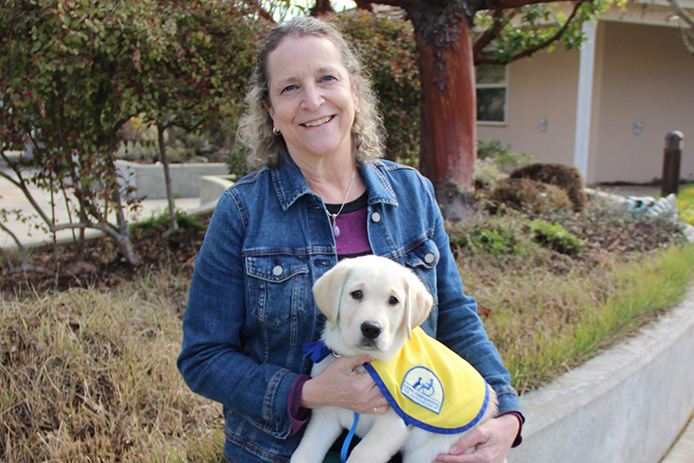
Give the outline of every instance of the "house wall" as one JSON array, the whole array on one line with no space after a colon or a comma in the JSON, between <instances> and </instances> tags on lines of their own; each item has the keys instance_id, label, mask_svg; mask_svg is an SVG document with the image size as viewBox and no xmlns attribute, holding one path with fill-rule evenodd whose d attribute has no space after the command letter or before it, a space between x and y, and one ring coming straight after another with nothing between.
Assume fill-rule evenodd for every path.
<instances>
[{"instance_id":1,"label":"house wall","mask_svg":"<svg viewBox=\"0 0 694 463\"><path fill-rule=\"evenodd\" d=\"M694 149L687 150L687 138L694 148L694 57L685 50L678 28L609 21L601 21L599 25L597 42L600 49L596 59L595 80L600 83L599 94L594 94L593 115L588 173L594 183L620 180L646 182L662 176L664 141L666 134L674 129L684 132L685 142L680 175L684 179L694 179ZM643 125L639 134L636 123Z\"/></svg>"},{"instance_id":2,"label":"house wall","mask_svg":"<svg viewBox=\"0 0 694 463\"><path fill-rule=\"evenodd\" d=\"M590 184L616 181L647 182L662 176L662 163L665 135L672 130L681 130L685 137L681 171L681 179L694 180L694 58L685 48L678 28L666 26L662 12L658 18L635 14L631 17L622 11L607 16L597 24L596 46L588 162L586 182ZM580 55L579 51L566 51L560 46L550 53L540 52L530 59L514 62L509 66L507 124L500 126L478 126L478 139L498 139L509 149L533 155L540 161L574 165L574 144L576 125L576 108ZM547 119L547 130L542 132L539 125L540 119ZM637 122L642 123L641 134L633 133Z\"/></svg>"},{"instance_id":3,"label":"house wall","mask_svg":"<svg viewBox=\"0 0 694 463\"><path fill-rule=\"evenodd\" d=\"M520 60L511 64L508 71L507 112L507 124L500 126L492 126L478 125L478 138L483 140L498 139L508 149L532 155L539 161L573 164L573 154L576 118L576 103L578 87L579 53L558 48L551 53L541 52L533 56L531 60ZM539 122L544 119L547 125L546 131L541 131Z\"/></svg>"}]
</instances>

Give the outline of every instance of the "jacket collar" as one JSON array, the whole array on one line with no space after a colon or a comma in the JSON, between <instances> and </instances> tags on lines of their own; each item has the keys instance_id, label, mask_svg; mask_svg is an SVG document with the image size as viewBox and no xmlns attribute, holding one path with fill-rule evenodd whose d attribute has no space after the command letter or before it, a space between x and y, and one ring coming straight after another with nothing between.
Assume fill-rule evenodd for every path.
<instances>
[{"instance_id":1,"label":"jacket collar","mask_svg":"<svg viewBox=\"0 0 694 463\"><path fill-rule=\"evenodd\" d=\"M303 195L315 195L309 188L299 168L289 155L285 155L278 168L270 168L271 179L282 208L285 211L295 203ZM382 203L398 206L398 201L389 179L383 172L388 168L381 160L376 160L366 163L360 163L358 168L369 192L369 204Z\"/></svg>"}]
</instances>

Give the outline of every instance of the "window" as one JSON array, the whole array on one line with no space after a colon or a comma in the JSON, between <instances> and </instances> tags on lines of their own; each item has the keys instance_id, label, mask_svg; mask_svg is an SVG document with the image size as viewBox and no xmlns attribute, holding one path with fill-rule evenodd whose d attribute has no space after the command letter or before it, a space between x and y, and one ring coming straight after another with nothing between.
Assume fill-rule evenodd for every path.
<instances>
[{"instance_id":1,"label":"window","mask_svg":"<svg viewBox=\"0 0 694 463\"><path fill-rule=\"evenodd\" d=\"M505 124L506 120L507 86L507 66L501 65L493 65L481 64L475 66L477 105L477 117L478 123L487 124Z\"/></svg>"}]
</instances>

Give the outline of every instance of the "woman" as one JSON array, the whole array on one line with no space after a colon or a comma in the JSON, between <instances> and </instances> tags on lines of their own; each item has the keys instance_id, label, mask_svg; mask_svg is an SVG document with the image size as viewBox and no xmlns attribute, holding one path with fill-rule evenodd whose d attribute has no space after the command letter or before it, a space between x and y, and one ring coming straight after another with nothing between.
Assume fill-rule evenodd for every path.
<instances>
[{"instance_id":1,"label":"woman","mask_svg":"<svg viewBox=\"0 0 694 463\"><path fill-rule=\"evenodd\" d=\"M312 408L331 404L363 413L384 413L389 405L367 373L359 374L353 370L370 358L340 359L315 378L309 378L310 362L302 357L302 344L318 340L325 319L315 306L310 288L339 258L372 253L385 256L413 268L435 297L436 306L423 328L471 362L499 394L501 415L459 441L448 454L437 457L437 462L502 461L515 439L518 444L522 418L517 396L509 383L509 375L483 329L472 298L465 296L430 182L410 168L377 159L382 154L381 123L376 110L376 100L361 67L341 35L331 25L313 18L296 18L271 30L259 54L253 84L247 99L249 110L240 123L238 138L249 149L251 162L261 169L240 180L220 197L198 257L183 325L184 338L178 366L190 389L223 404L226 426L225 459L234 462L287 462L298 443ZM476 450L468 455L460 455L473 446Z\"/></svg>"}]
</instances>

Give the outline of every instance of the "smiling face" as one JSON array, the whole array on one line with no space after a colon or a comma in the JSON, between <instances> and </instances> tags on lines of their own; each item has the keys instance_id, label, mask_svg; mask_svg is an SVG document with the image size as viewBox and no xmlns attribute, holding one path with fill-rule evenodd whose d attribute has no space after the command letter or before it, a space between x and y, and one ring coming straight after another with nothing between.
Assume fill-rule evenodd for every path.
<instances>
[{"instance_id":1,"label":"smiling face","mask_svg":"<svg viewBox=\"0 0 694 463\"><path fill-rule=\"evenodd\" d=\"M291 156L298 162L315 162L322 158L330 156L351 158L351 129L354 119L357 101L348 72L342 61L340 52L330 39L309 35L301 37L291 37L284 40L268 55L267 70L269 81L269 98L267 108L276 128L281 132Z\"/></svg>"}]
</instances>

